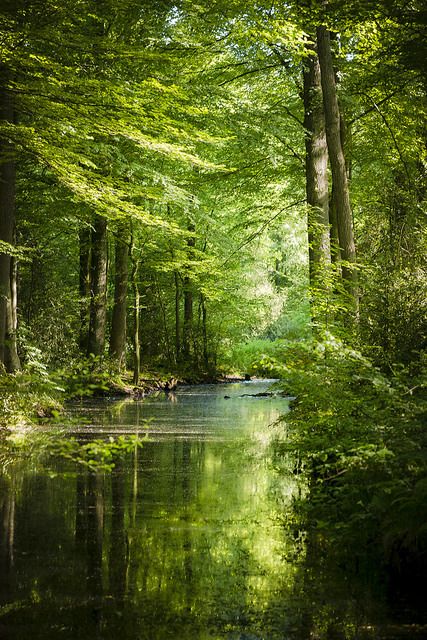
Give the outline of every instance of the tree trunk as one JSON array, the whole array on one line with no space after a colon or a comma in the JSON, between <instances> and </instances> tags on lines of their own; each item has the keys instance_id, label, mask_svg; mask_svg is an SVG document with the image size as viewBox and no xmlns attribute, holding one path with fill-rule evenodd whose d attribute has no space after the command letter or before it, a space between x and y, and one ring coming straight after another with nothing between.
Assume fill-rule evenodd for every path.
<instances>
[{"instance_id":1,"label":"tree trunk","mask_svg":"<svg viewBox=\"0 0 427 640\"><path fill-rule=\"evenodd\" d=\"M14 312L12 292L16 283L13 278L12 259L10 253L0 252L0 363L3 363L7 371L12 372L20 368L20 361L17 353L16 338L16 298ZM15 152L14 145L8 139L0 138L0 240L13 246L14 240L15 212L15 188L16 170L14 156ZM6 75L4 69L0 68L0 121L14 123L14 108L12 96L5 87Z\"/></svg>"},{"instance_id":2,"label":"tree trunk","mask_svg":"<svg viewBox=\"0 0 427 640\"><path fill-rule=\"evenodd\" d=\"M191 354L191 346L193 330L193 289L191 279L189 275L185 275L183 281L184 305L183 332L183 344L182 346L184 362L188 362ZM193 235L187 240L188 254L189 258L191 258L192 250L195 245L195 239ZM188 231L194 234L195 228L194 224L190 223L188 225Z\"/></svg>"},{"instance_id":3,"label":"tree trunk","mask_svg":"<svg viewBox=\"0 0 427 640\"><path fill-rule=\"evenodd\" d=\"M171 347L169 335L167 316L167 312L163 298L161 288L158 281L156 274L154 274L153 277L155 291L163 321L164 343L164 349L165 347L167 361L169 366L173 365L174 361L173 351ZM161 344L160 332L158 335L158 344Z\"/></svg>"},{"instance_id":4,"label":"tree trunk","mask_svg":"<svg viewBox=\"0 0 427 640\"><path fill-rule=\"evenodd\" d=\"M304 118L306 157L306 193L308 208L309 273L312 296L312 315L314 320L316 315L316 292L320 289L324 290L327 285L327 266L330 262L329 217L328 170L328 150L326 136L319 61L315 51L308 57L303 76L304 84Z\"/></svg>"},{"instance_id":5,"label":"tree trunk","mask_svg":"<svg viewBox=\"0 0 427 640\"><path fill-rule=\"evenodd\" d=\"M10 294L7 302L6 311L6 323L7 327L6 340L6 346L7 346L5 363L7 371L13 372L21 369L21 365L17 350L17 260L11 257L10 290Z\"/></svg>"},{"instance_id":6,"label":"tree trunk","mask_svg":"<svg viewBox=\"0 0 427 640\"><path fill-rule=\"evenodd\" d=\"M140 329L140 295L138 283L138 273L139 261L135 258L134 251L134 243L133 232L131 235L131 247L130 249L132 261L132 268L131 279L134 298L134 310L133 345L134 356L133 369L133 383L138 386L139 383L140 369L140 337L139 333Z\"/></svg>"},{"instance_id":7,"label":"tree trunk","mask_svg":"<svg viewBox=\"0 0 427 640\"><path fill-rule=\"evenodd\" d=\"M178 364L181 354L181 333L180 310L180 297L179 276L178 272L174 270L175 296L175 360Z\"/></svg>"},{"instance_id":8,"label":"tree trunk","mask_svg":"<svg viewBox=\"0 0 427 640\"><path fill-rule=\"evenodd\" d=\"M91 293L90 322L88 344L88 354L96 356L102 356L104 351L106 323L107 267L107 219L96 214L92 236Z\"/></svg>"},{"instance_id":9,"label":"tree trunk","mask_svg":"<svg viewBox=\"0 0 427 640\"><path fill-rule=\"evenodd\" d=\"M329 31L323 25L317 28L317 43L321 74L321 79L326 126L326 133L333 183L334 197L342 262L342 275L345 288L348 294L353 311L357 314L358 308L358 293L357 289L358 277L356 266L356 254L353 230L353 223L345 158L343 149L341 136L340 113L332 57Z\"/></svg>"},{"instance_id":10,"label":"tree trunk","mask_svg":"<svg viewBox=\"0 0 427 640\"><path fill-rule=\"evenodd\" d=\"M339 237L338 229L337 210L337 205L336 205L334 188L332 187L330 198L329 206L330 228L330 235L331 257L332 262L338 267L341 261L341 257Z\"/></svg>"},{"instance_id":11,"label":"tree trunk","mask_svg":"<svg viewBox=\"0 0 427 640\"><path fill-rule=\"evenodd\" d=\"M183 331L183 344L182 348L184 361L188 361L191 351L191 343L193 328L193 296L191 280L188 276L185 276L183 282L184 304Z\"/></svg>"},{"instance_id":12,"label":"tree trunk","mask_svg":"<svg viewBox=\"0 0 427 640\"><path fill-rule=\"evenodd\" d=\"M91 233L89 225L83 225L79 231L79 287L80 309L80 319L79 346L82 353L87 353L88 347L88 340L90 309L91 265Z\"/></svg>"},{"instance_id":13,"label":"tree trunk","mask_svg":"<svg viewBox=\"0 0 427 640\"><path fill-rule=\"evenodd\" d=\"M201 294L201 299L202 321L202 326L203 348L203 358L204 366L207 372L209 369L208 343L207 324L207 311L206 307L205 298L203 294Z\"/></svg>"},{"instance_id":14,"label":"tree trunk","mask_svg":"<svg viewBox=\"0 0 427 640\"><path fill-rule=\"evenodd\" d=\"M127 301L128 279L129 237L129 232L128 223L124 223L119 226L115 243L115 278L114 301L110 339L110 354L115 360L120 371L126 366L126 342L127 320Z\"/></svg>"}]
</instances>

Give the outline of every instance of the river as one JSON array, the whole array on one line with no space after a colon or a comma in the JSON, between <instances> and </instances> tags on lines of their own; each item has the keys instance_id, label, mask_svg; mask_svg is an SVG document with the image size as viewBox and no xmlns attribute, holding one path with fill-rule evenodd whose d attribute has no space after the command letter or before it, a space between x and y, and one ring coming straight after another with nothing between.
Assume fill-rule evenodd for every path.
<instances>
[{"instance_id":1,"label":"river","mask_svg":"<svg viewBox=\"0 0 427 640\"><path fill-rule=\"evenodd\" d=\"M315 596L307 586L307 560L303 535L292 524L292 500L301 490L291 462L277 468L270 443L277 419L289 409L287 400L280 397L250 397L269 388L268 380L244 383L181 387L173 396L160 393L142 400L89 400L71 407L62 438L72 435L83 440L137 434L145 440L117 460L112 472L90 470L84 465L33 451L4 470L1 480L0 613L0 639L11 640L167 640L304 640L309 638L378 637L369 635L333 635L338 612L348 615L348 594L333 594L333 607L326 593ZM348 629L368 629L358 602L351 601ZM320 575L313 582L322 584Z\"/></svg>"}]
</instances>

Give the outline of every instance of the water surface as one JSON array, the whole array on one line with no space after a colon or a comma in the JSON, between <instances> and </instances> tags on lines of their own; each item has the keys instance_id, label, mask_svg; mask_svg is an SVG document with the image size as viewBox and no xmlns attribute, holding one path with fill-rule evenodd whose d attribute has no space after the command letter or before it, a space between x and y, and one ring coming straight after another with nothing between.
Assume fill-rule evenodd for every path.
<instances>
[{"instance_id":1,"label":"water surface","mask_svg":"<svg viewBox=\"0 0 427 640\"><path fill-rule=\"evenodd\" d=\"M246 393L259 393L269 386L268 381L225 385L184 387L173 396L162 393L141 401L90 401L72 409L75 420L69 431L86 438L122 434L147 434L147 441L118 462L112 474L96 473L59 461L54 470L25 465L8 484L3 480L7 495L3 531L0 636L14 639L93 638L150 639L281 638L290 623L283 603L285 593L291 591L296 564L290 560L296 546L285 537L283 504L289 500L296 481L277 474L267 453L270 426L288 407L284 398L240 397Z\"/></svg>"},{"instance_id":2,"label":"water surface","mask_svg":"<svg viewBox=\"0 0 427 640\"><path fill-rule=\"evenodd\" d=\"M35 435L32 454L13 459L3 455L3 470L0 476L0 640L260 640L427 639L423 617L391 604L375 563L368 560L362 566L354 561L355 549L333 554L326 530L312 538L304 532L304 502L295 510L292 499L307 495L291 454L277 455L277 448L271 445L272 435L286 431L271 425L289 409L286 398L241 396L263 392L270 384L266 381L222 385L183 387L174 395L158 394L142 400L93 400L73 405L61 438L75 437L84 442L93 439L137 434L145 441L117 459L113 472L92 471L80 463L48 457L45 448L35 445L44 432Z\"/></svg>"}]
</instances>

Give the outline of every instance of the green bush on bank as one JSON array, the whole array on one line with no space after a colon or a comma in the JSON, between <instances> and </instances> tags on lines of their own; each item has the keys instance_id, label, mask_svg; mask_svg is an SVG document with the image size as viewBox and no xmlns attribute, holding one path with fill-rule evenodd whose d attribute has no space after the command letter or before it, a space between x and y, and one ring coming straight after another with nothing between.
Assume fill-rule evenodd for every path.
<instances>
[{"instance_id":1,"label":"green bush on bank","mask_svg":"<svg viewBox=\"0 0 427 640\"><path fill-rule=\"evenodd\" d=\"M33 420L38 419L57 417L62 409L62 399L63 391L50 376L42 376L38 373L33 373L29 371L24 371L13 374L0 373L0 427L6 427L10 428L20 425L27 424Z\"/></svg>"},{"instance_id":2,"label":"green bush on bank","mask_svg":"<svg viewBox=\"0 0 427 640\"><path fill-rule=\"evenodd\" d=\"M416 377L402 367L395 367L388 377L360 353L330 336L323 343L297 343L283 350L282 378L297 398L293 409L284 419L286 438L276 443L277 453L297 452L299 460L298 468L306 475L308 494L297 505L312 535L327 539L329 545L343 548L354 543L356 556L362 556L368 548L376 547L384 565L395 567L427 567L427 434L425 427L426 388L423 363L418 364Z\"/></svg>"},{"instance_id":3,"label":"green bush on bank","mask_svg":"<svg viewBox=\"0 0 427 640\"><path fill-rule=\"evenodd\" d=\"M276 378L282 377L283 369L283 357L289 343L288 341L280 340L271 341L264 339L256 339L235 345L225 359L225 365L227 369L235 372L241 374L245 373L261 377Z\"/></svg>"}]
</instances>

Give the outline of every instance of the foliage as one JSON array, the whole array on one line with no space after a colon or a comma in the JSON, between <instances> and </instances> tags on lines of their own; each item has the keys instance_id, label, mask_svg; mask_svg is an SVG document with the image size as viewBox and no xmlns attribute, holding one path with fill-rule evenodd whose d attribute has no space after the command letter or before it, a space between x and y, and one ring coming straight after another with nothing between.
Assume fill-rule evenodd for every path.
<instances>
[{"instance_id":1,"label":"foliage","mask_svg":"<svg viewBox=\"0 0 427 640\"><path fill-rule=\"evenodd\" d=\"M133 452L136 447L141 447L143 443L142 439L138 436L127 436L114 437L110 436L108 440L100 439L92 439L86 442L80 440L74 437L68 438L53 438L48 442L47 447L50 456L57 456L93 471L106 472L112 471L120 458L128 453Z\"/></svg>"},{"instance_id":2,"label":"foliage","mask_svg":"<svg viewBox=\"0 0 427 640\"><path fill-rule=\"evenodd\" d=\"M281 359L281 355L283 351L283 345L289 342L279 341L259 340L252 340L246 343L238 344L234 345L227 356L225 362L225 366L241 374L257 375L258 377L277 378L283 377L283 364Z\"/></svg>"},{"instance_id":3,"label":"foliage","mask_svg":"<svg viewBox=\"0 0 427 640\"><path fill-rule=\"evenodd\" d=\"M134 452L136 447L143 447L144 437L129 435L105 438L96 438L88 440L84 438L70 437L64 430L52 429L48 431L35 431L31 433L23 431L18 431L1 434L0 443L0 469L3 473L12 474L14 467L27 459L34 465L55 475L56 460L60 458L72 463L71 469L72 473L83 468L93 472L111 472L121 458L130 452Z\"/></svg>"},{"instance_id":4,"label":"foliage","mask_svg":"<svg viewBox=\"0 0 427 640\"><path fill-rule=\"evenodd\" d=\"M0 375L0 424L12 426L35 417L56 416L63 398L104 393L120 380L117 365L107 357L107 339L112 333L116 289L114 255L121 241L129 264L124 284L125 310L122 332L127 367L134 358L147 367L213 374L218 368L283 379L286 392L299 398L285 423L289 441L278 446L298 451L310 487L309 501L301 502L318 541L352 540L356 529L391 563L425 550L426 442L420 419L425 396L426 299L426 125L425 10L421 2L285 2L143 2L100 2L6 1L0 12L0 99L10 103L14 116L0 116L0 166L17 177L0 180L1 200L13 199L1 214L16 219L16 239L0 237L0 262L10 265L3 274L2 309L11 289L12 314L0 318L0 359L7 365L4 348L16 332L23 373ZM307 238L306 172L307 132L302 78L319 24L331 30L353 216L359 279L359 311L349 318L342 277L348 266L333 255L310 291L310 253ZM85 466L111 464L116 445L65 443L63 454ZM108 220L104 253L106 295L95 292L96 219ZM104 306L98 356L88 355L87 337L99 301Z\"/></svg>"},{"instance_id":5,"label":"foliage","mask_svg":"<svg viewBox=\"0 0 427 640\"><path fill-rule=\"evenodd\" d=\"M120 378L108 369L105 362L98 357L92 355L87 358L80 358L73 361L64 369L60 371L59 376L65 387L68 398L81 397L104 393L109 390L109 386L115 377L120 383Z\"/></svg>"},{"instance_id":6,"label":"foliage","mask_svg":"<svg viewBox=\"0 0 427 640\"><path fill-rule=\"evenodd\" d=\"M39 362L37 370L7 375L0 375L0 427L11 427L28 423L32 421L47 418L57 417L62 409L62 394L63 390L44 368L40 369Z\"/></svg>"},{"instance_id":7,"label":"foliage","mask_svg":"<svg viewBox=\"0 0 427 640\"><path fill-rule=\"evenodd\" d=\"M427 444L424 425L425 409L425 370L418 370L414 377L402 366L396 366L393 374L387 377L362 354L330 336L324 342L289 346L283 368L285 382L297 396L294 410L283 419L287 438L278 444L278 451L298 451L300 470L308 480L309 493L299 505L307 526L315 536L323 538L327 531L328 545L338 544L342 548L357 542L356 556L364 558L365 549L376 548L382 562L392 567L398 562L402 572L408 569L422 571L421 565L427 549L426 511L427 463L425 452Z\"/></svg>"}]
</instances>

